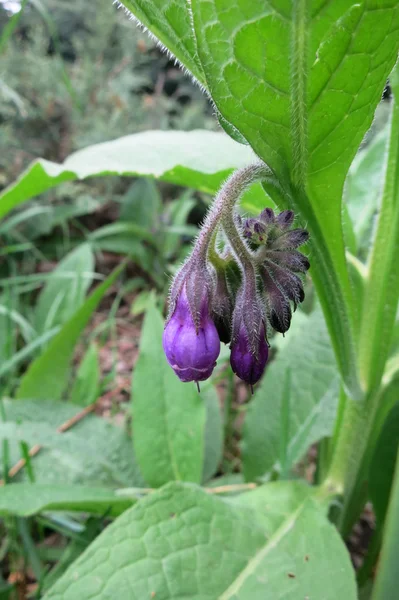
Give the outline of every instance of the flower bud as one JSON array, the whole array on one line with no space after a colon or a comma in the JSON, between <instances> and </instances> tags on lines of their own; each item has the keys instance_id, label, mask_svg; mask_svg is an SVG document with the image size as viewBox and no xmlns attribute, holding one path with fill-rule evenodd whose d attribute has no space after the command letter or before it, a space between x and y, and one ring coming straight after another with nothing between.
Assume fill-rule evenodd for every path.
<instances>
[{"instance_id":1,"label":"flower bud","mask_svg":"<svg viewBox=\"0 0 399 600\"><path fill-rule=\"evenodd\" d=\"M230 361L233 372L241 379L252 386L259 380L263 373L268 359L268 347L265 336L265 327L263 321L260 326L259 336L257 344L257 351L256 355L252 350L248 337L248 333L242 324L235 341L231 344L231 352Z\"/></svg>"},{"instance_id":2,"label":"flower bud","mask_svg":"<svg viewBox=\"0 0 399 600\"><path fill-rule=\"evenodd\" d=\"M266 331L265 320L260 303L256 294L256 290L245 289L245 284L237 296L237 300L233 315L233 325L230 361L233 372L244 381L251 385L255 384L260 378L265 368L268 357L268 345L266 339Z\"/></svg>"},{"instance_id":3,"label":"flower bud","mask_svg":"<svg viewBox=\"0 0 399 600\"><path fill-rule=\"evenodd\" d=\"M185 382L194 381L202 381L210 377L216 364L216 360L220 351L220 340L214 323L209 315L208 290L202 290L199 313L194 316L190 306L185 281L176 300L174 309L166 324L163 335L163 346L167 360L181 381Z\"/></svg>"},{"instance_id":4,"label":"flower bud","mask_svg":"<svg viewBox=\"0 0 399 600\"><path fill-rule=\"evenodd\" d=\"M271 208L265 208L257 218L247 220L244 226L244 232L255 246L263 246L258 251L258 256L262 258L262 266L260 270L263 285L267 316L272 327L277 331L284 334L290 327L292 313L290 301L296 307L304 298L303 283L296 273L304 274L310 267L309 259L296 249L308 240L308 232L302 229L291 229L294 219L294 212L288 209L276 215ZM260 229L259 224L263 224L262 239L257 233Z\"/></svg>"}]
</instances>

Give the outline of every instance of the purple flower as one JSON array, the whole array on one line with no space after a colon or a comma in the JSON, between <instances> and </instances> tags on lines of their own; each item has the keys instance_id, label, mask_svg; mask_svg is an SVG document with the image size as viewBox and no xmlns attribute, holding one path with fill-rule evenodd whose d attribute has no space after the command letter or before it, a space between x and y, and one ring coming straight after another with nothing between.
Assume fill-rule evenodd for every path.
<instances>
[{"instance_id":1,"label":"purple flower","mask_svg":"<svg viewBox=\"0 0 399 600\"><path fill-rule=\"evenodd\" d=\"M236 297L236 303L233 315L232 337L230 362L233 372L244 381L252 386L259 380L263 373L268 359L268 344L266 338L266 322L264 313L260 299L257 293L255 282L251 283L244 282Z\"/></svg>"},{"instance_id":2,"label":"purple flower","mask_svg":"<svg viewBox=\"0 0 399 600\"><path fill-rule=\"evenodd\" d=\"M241 379L252 386L259 380L263 373L268 359L268 346L266 341L264 324L262 323L260 329L260 333L257 345L257 351L255 354L250 346L249 341L244 324L241 326L238 334L236 340L232 343L230 361L233 372Z\"/></svg>"},{"instance_id":3,"label":"purple flower","mask_svg":"<svg viewBox=\"0 0 399 600\"><path fill-rule=\"evenodd\" d=\"M207 293L203 294L202 301L200 305L200 313L197 317L198 324L196 326L186 293L186 285L184 284L177 298L175 308L166 325L163 335L163 346L168 362L182 382L197 381L202 381L210 377L215 366L220 350L220 340L214 323L209 315Z\"/></svg>"}]
</instances>

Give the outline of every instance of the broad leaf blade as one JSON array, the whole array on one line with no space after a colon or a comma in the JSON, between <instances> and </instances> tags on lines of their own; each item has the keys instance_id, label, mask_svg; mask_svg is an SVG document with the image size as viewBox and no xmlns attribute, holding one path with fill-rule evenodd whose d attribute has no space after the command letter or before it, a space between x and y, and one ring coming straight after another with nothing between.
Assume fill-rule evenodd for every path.
<instances>
[{"instance_id":1,"label":"broad leaf blade","mask_svg":"<svg viewBox=\"0 0 399 600\"><path fill-rule=\"evenodd\" d=\"M25 441L30 448L39 443L42 447L38 454L30 460L36 483L54 485L68 483L95 486L105 486L110 488L132 486L141 487L145 485L132 450L131 438L120 428L93 414L89 414L63 434L57 432L57 427L75 417L79 410L77 406L65 402L41 401L18 401L3 399L3 405L7 421L0 423L0 439L8 440L11 467L20 459L20 442ZM14 477L12 481L23 482L29 481L24 469ZM4 479L3 464L0 445L0 477Z\"/></svg>"},{"instance_id":2,"label":"broad leaf blade","mask_svg":"<svg viewBox=\"0 0 399 600\"><path fill-rule=\"evenodd\" d=\"M13 515L23 517L31 516L40 512L52 510L90 512L88 513L118 515L131 506L134 501L118 496L108 488L80 486L67 484L50 485L46 484L26 484L13 483L0 488L0 515L4 517Z\"/></svg>"},{"instance_id":3,"label":"broad leaf blade","mask_svg":"<svg viewBox=\"0 0 399 600\"><path fill-rule=\"evenodd\" d=\"M220 600L296 600L304 598L323 598L323 600L335 600L340 597L349 600L357 600L357 593L354 572L346 549L336 529L328 521L312 501L308 501L288 519L280 527L261 550L252 559L225 593L220 596Z\"/></svg>"},{"instance_id":4,"label":"broad leaf blade","mask_svg":"<svg viewBox=\"0 0 399 600\"><path fill-rule=\"evenodd\" d=\"M14 184L5 189L0 195L0 218L23 202L45 191L66 181L106 175L142 176L151 177L179 185L187 186L209 193L214 193L229 174L236 168L245 166L254 161L255 157L251 149L235 142L223 133L198 130L189 132L169 131L152 131L130 135L111 141L90 146L69 156L62 165L42 159L33 162Z\"/></svg>"},{"instance_id":5,"label":"broad leaf blade","mask_svg":"<svg viewBox=\"0 0 399 600\"><path fill-rule=\"evenodd\" d=\"M369 126L386 80L396 60L398 47L397 30L399 15L394 0L384 0L378 3L365 0L356 4L348 0L307 3L303 0L293 3L262 3L250 0L243 5L237 0L230 2L228 11L223 3L212 0L192 0L193 19L200 59L206 75L211 95L222 115L238 128L255 150L280 177L290 174L290 178L305 181L308 177L320 184L320 210L329 211L329 202L322 192L338 204L345 175L365 132ZM338 181L330 180L326 172L331 168ZM330 206L331 214L336 216L337 206Z\"/></svg>"},{"instance_id":6,"label":"broad leaf blade","mask_svg":"<svg viewBox=\"0 0 399 600\"><path fill-rule=\"evenodd\" d=\"M377 3L365 0L356 4L349 0L329 0L323 3L300 0L290 3L262 3L252 0L243 4L237 0L230 1L228 11L224 3L213 0L192 0L193 19L199 55L206 77L209 91L220 113L238 129L256 152L274 171L285 188L292 191L291 204L300 213L310 232L313 249L312 273L326 317L340 369L350 393L358 399L362 396L356 367L355 346L353 336L354 315L350 282L346 266L341 217L341 196L346 173L361 141L371 122L387 78L397 58L399 11L395 1L387 0Z\"/></svg>"},{"instance_id":7,"label":"broad leaf blade","mask_svg":"<svg viewBox=\"0 0 399 600\"><path fill-rule=\"evenodd\" d=\"M59 400L64 392L68 379L69 367L75 346L80 336L105 293L116 280L124 266L123 265L117 269L101 284L95 289L82 306L62 328L49 344L44 352L32 363L22 379L16 394L16 398L31 398Z\"/></svg>"},{"instance_id":8,"label":"broad leaf blade","mask_svg":"<svg viewBox=\"0 0 399 600\"><path fill-rule=\"evenodd\" d=\"M270 508L260 505L259 509L213 496L194 486L175 482L164 487L139 502L105 530L46 595L46 600L60 600L116 597L120 600L139 600L152 597L173 600L177 598L209 599L237 597L254 600L258 598L276 600L287 595L288 585L302 593L283 597L295 600L302 597L352 600L356 598L354 576L346 550L337 533L315 506L306 501L302 508L293 502L295 512L282 522L270 538L264 529L261 512L273 512L275 505L270 495ZM246 576L247 569L255 565L259 556L272 559L259 562L261 568L268 566L268 580L257 580L256 595L230 595L229 589L237 581L249 582ZM299 581L292 581L288 575L294 567ZM330 585L320 591L327 580Z\"/></svg>"},{"instance_id":9,"label":"broad leaf blade","mask_svg":"<svg viewBox=\"0 0 399 600\"><path fill-rule=\"evenodd\" d=\"M282 418L282 401L285 383L285 374L289 367L291 373L289 394L290 398L290 406L286 468L290 468L301 459L308 447L319 439L330 434L334 423L338 392L338 386L335 360L322 314L319 309L309 317L299 312L286 338L275 359L269 367L249 406L244 424L242 444L244 472L247 480L252 480L265 474L278 464L280 453Z\"/></svg>"},{"instance_id":10,"label":"broad leaf blade","mask_svg":"<svg viewBox=\"0 0 399 600\"><path fill-rule=\"evenodd\" d=\"M139 358L135 367L132 384L133 438L135 451L143 476L152 487L159 487L172 479L201 483L204 454L204 436L206 413L205 402L198 393L194 383L184 384L177 377L167 362L162 347L163 320L153 300L147 311L142 332Z\"/></svg>"}]
</instances>

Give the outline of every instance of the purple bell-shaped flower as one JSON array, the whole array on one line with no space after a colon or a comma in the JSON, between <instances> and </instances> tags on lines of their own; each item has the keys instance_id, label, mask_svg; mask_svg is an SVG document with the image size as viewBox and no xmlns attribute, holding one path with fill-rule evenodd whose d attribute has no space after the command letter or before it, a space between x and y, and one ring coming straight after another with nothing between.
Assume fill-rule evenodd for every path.
<instances>
[{"instance_id":1,"label":"purple bell-shaped flower","mask_svg":"<svg viewBox=\"0 0 399 600\"><path fill-rule=\"evenodd\" d=\"M265 328L263 322L260 328L257 351L255 354L251 349L246 330L244 326L241 327L235 341L231 347L231 352L230 361L233 372L241 379L252 386L258 382L264 371L268 357L268 347L265 336Z\"/></svg>"},{"instance_id":2,"label":"purple bell-shaped flower","mask_svg":"<svg viewBox=\"0 0 399 600\"><path fill-rule=\"evenodd\" d=\"M220 349L220 340L214 323L209 314L208 293L203 291L199 312L194 319L187 294L185 282L177 298L174 310L167 322L163 335L163 347L168 361L171 366L181 381L185 382L206 380L213 372Z\"/></svg>"},{"instance_id":3,"label":"purple bell-shaped flower","mask_svg":"<svg viewBox=\"0 0 399 600\"><path fill-rule=\"evenodd\" d=\"M233 372L241 379L252 386L257 383L264 371L268 357L268 344L266 338L266 323L259 299L256 294L256 290L244 287L238 292L236 304L233 315L233 333L232 337L230 361Z\"/></svg>"}]
</instances>

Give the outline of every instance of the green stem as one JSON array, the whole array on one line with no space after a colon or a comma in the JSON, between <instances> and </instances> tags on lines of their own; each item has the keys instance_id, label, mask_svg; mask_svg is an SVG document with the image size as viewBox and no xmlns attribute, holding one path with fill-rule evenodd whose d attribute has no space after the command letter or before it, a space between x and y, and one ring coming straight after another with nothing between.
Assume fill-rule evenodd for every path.
<instances>
[{"instance_id":1,"label":"green stem","mask_svg":"<svg viewBox=\"0 0 399 600\"><path fill-rule=\"evenodd\" d=\"M364 562L357 575L357 579L359 588L362 588L372 576L373 570L377 562L381 547L382 539L382 527L378 527L376 531L373 532L372 538Z\"/></svg>"},{"instance_id":2,"label":"green stem","mask_svg":"<svg viewBox=\"0 0 399 600\"><path fill-rule=\"evenodd\" d=\"M190 260L198 260L206 263L208 249L212 239L220 223L230 216L232 217L232 212L235 205L239 200L246 189L256 182L270 177L271 173L270 169L263 163L259 162L235 171L226 181L219 191L211 208L206 217L194 247Z\"/></svg>"},{"instance_id":3,"label":"green stem","mask_svg":"<svg viewBox=\"0 0 399 600\"><path fill-rule=\"evenodd\" d=\"M346 397L337 438L333 439L333 454L328 475L326 479L326 485L331 485L343 495L343 505L339 521L339 527L345 538L360 512L367 497L366 492L366 480L362 475L364 471L363 459L367 450L370 438L372 434L376 408L377 403L373 402L374 412L369 411L365 402L356 402Z\"/></svg>"},{"instance_id":4,"label":"green stem","mask_svg":"<svg viewBox=\"0 0 399 600\"><path fill-rule=\"evenodd\" d=\"M371 252L370 267L366 284L361 315L359 342L359 366L363 385L367 391L363 402L357 403L347 399L338 438L334 441L332 461L327 479L343 490L344 502L340 525L341 531L346 535L358 515L367 497L367 474L376 427L380 419L382 395L381 383L391 343L391 338L396 315L399 291L399 271L396 264L399 251L399 104L397 100L399 96L399 77L397 72L392 79L396 95L392 108L391 129L386 176L375 240Z\"/></svg>"},{"instance_id":5,"label":"green stem","mask_svg":"<svg viewBox=\"0 0 399 600\"><path fill-rule=\"evenodd\" d=\"M398 564L399 536L399 452L396 464L396 470L392 488L386 524L384 528L384 538L379 567L377 577L372 596L372 600L383 600L394 599L397 595L399 585Z\"/></svg>"},{"instance_id":6,"label":"green stem","mask_svg":"<svg viewBox=\"0 0 399 600\"><path fill-rule=\"evenodd\" d=\"M311 274L323 311L333 346L337 362L347 395L358 401L364 399L364 391L361 386L358 371L354 329L352 298L348 296L343 279L337 272L330 250L319 222L315 215L309 199L303 190L298 189L288 192L276 186L273 179L269 178L262 183L266 191L280 208L290 208L300 215L310 235L309 244L311 257Z\"/></svg>"}]
</instances>

